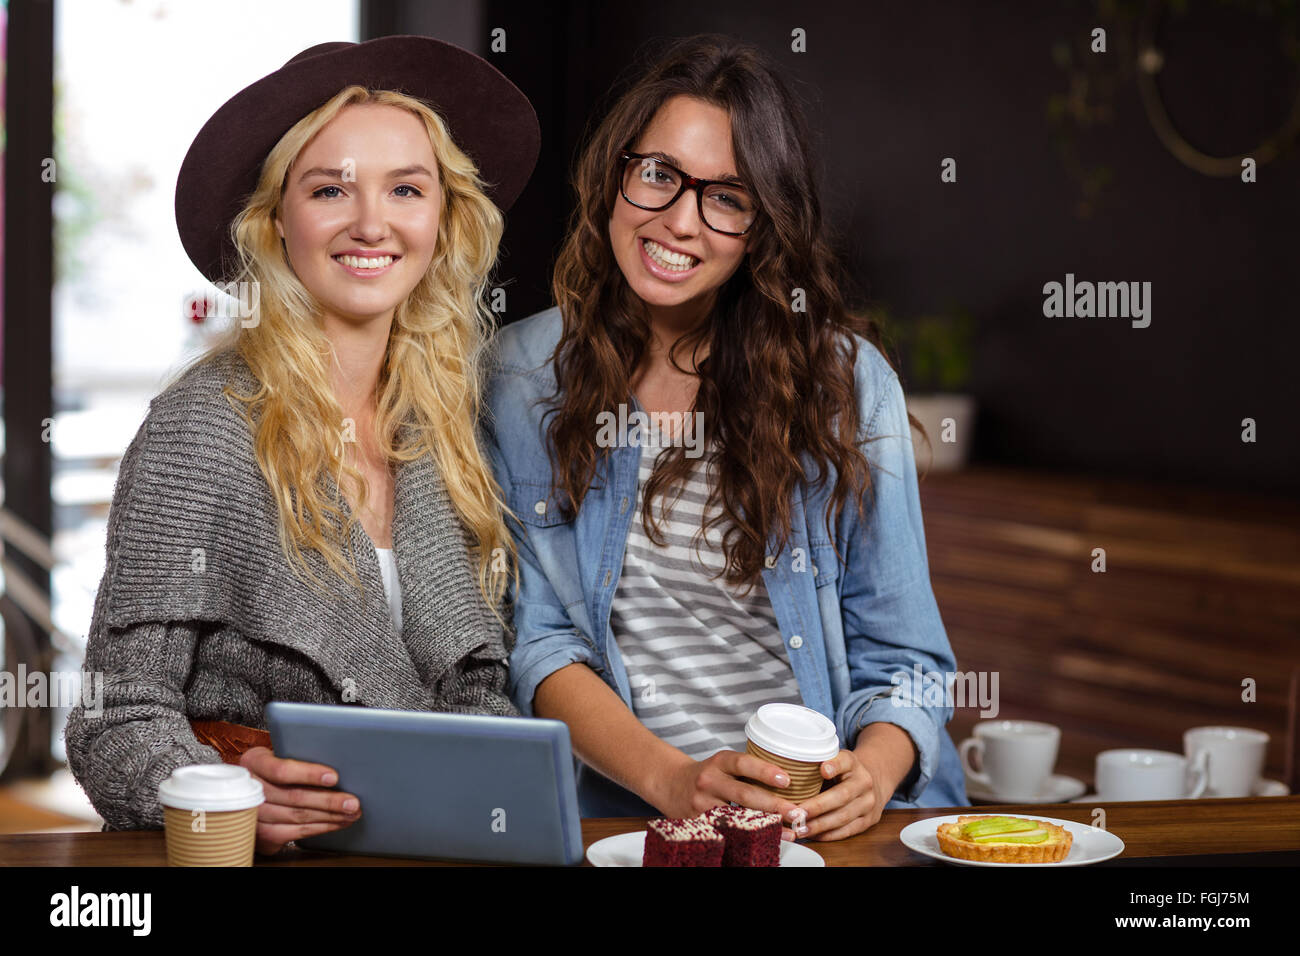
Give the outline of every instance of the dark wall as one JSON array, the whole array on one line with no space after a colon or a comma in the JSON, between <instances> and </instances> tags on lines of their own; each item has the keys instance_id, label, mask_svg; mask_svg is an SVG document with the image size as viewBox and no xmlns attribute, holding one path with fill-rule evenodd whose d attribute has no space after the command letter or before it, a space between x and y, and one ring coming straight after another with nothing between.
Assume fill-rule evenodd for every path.
<instances>
[{"instance_id":1,"label":"dark wall","mask_svg":"<svg viewBox=\"0 0 1300 956\"><path fill-rule=\"evenodd\" d=\"M1111 180L1084 212L1085 188L1053 142L1048 99L1071 89L1052 52L1062 42L1078 45L1095 25L1108 27L1111 66L1091 77L1090 97L1121 68L1136 27L1123 11L1104 19L1093 4L845 3L662 2L652 4L484 3L483 30L506 29L507 52L485 54L532 98L542 122L543 152L537 173L510 218L501 270L509 284L507 322L549 305L549 271L571 203L567 174L584 124L648 39L691 32L727 32L762 46L782 64L807 102L823 165L824 203L857 279L872 301L904 319L959 304L976 318L972 390L980 403L975 460L1265 491L1300 490L1300 395L1295 368L1300 334L1293 284L1300 256L1300 159L1295 148L1258 170L1258 183L1200 175L1178 161L1156 138L1131 73L1114 86L1108 118L1074 134L1074 154L1084 170L1107 168ZM1228 3L1192 3L1189 14L1168 18L1156 35L1166 59L1158 80L1174 124L1193 143L1215 155L1250 151L1282 124L1300 93L1300 65L1283 55L1278 25ZM1068 271L1079 280L1152 282L1151 325L1139 330L1122 318L1048 318L1043 316L1043 283L1064 280ZM1242 443L1240 422L1248 416L1257 421L1258 441ZM940 182L940 161L957 159L957 183ZM790 51L793 28L806 30L807 53Z\"/></svg>"}]
</instances>

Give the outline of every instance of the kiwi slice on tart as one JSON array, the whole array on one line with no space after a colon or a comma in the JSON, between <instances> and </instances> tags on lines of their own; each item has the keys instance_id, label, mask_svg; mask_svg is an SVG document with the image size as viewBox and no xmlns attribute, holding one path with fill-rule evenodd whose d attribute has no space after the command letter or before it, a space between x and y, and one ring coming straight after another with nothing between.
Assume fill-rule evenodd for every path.
<instances>
[{"instance_id":1,"label":"kiwi slice on tart","mask_svg":"<svg viewBox=\"0 0 1300 956\"><path fill-rule=\"evenodd\" d=\"M1059 862L1068 855L1072 842L1072 834L1063 827L1045 821L997 815L959 817L955 823L940 824L936 835L941 849L948 856L980 862L1032 863Z\"/></svg>"}]
</instances>

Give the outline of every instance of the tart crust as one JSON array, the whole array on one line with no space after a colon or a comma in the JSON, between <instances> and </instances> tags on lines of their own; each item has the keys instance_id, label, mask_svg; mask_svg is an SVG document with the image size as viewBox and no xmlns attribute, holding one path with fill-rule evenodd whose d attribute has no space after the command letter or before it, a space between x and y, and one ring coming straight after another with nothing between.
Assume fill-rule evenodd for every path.
<instances>
[{"instance_id":1,"label":"tart crust","mask_svg":"<svg viewBox=\"0 0 1300 956\"><path fill-rule=\"evenodd\" d=\"M960 827L968 823L1001 815L971 815L959 817L955 823L945 823L938 827L937 836L940 848L947 855L962 859L979 862L1020 863L1037 863L1060 862L1068 853L1072 844L1072 833L1061 826L1030 818L1013 818L1019 820L1028 820L1049 833L1048 841L1036 844L991 844L975 843L960 836Z\"/></svg>"}]
</instances>

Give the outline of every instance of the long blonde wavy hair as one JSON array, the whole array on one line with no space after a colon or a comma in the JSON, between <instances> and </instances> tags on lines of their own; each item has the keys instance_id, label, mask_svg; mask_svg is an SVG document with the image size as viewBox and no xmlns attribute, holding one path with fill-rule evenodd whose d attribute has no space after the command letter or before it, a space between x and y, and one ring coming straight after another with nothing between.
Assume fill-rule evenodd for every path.
<instances>
[{"instance_id":1,"label":"long blonde wavy hair","mask_svg":"<svg viewBox=\"0 0 1300 956\"><path fill-rule=\"evenodd\" d=\"M425 124L433 147L443 196L434 256L423 278L396 309L378 380L374 438L390 465L432 454L477 556L479 588L496 618L508 582L504 564L515 567L516 548L504 522L502 494L476 438L480 412L480 360L494 326L484 299L503 229L502 214L485 194L474 162L456 146L438 114L424 102L397 92L352 85L292 126L266 156L257 185L232 223L230 232L241 261L235 281L258 282L257 306L251 321L235 323L198 361L202 362L232 348L245 360L261 386L252 396L225 390L253 430L256 458L278 506L280 544L291 566L311 583L322 584L303 558L304 548L316 549L340 578L362 587L350 543L355 517L337 496L345 485L359 489L358 512L365 504L365 481L344 453L343 414L330 383L331 346L318 321L320 306L287 263L274 222L291 166L311 139L348 105L366 103L407 108ZM335 475L334 494L327 493L326 475Z\"/></svg>"}]
</instances>

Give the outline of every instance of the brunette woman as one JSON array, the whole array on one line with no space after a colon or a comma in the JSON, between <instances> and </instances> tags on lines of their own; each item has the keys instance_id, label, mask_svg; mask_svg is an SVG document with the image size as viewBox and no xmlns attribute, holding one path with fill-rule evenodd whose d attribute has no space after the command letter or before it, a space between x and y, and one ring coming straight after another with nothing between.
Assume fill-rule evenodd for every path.
<instances>
[{"instance_id":1,"label":"brunette woman","mask_svg":"<svg viewBox=\"0 0 1300 956\"><path fill-rule=\"evenodd\" d=\"M520 561L510 687L523 713L565 720L579 758L583 815L693 815L728 801L780 813L795 826L786 838L841 839L875 824L885 806L943 806L967 804L955 749L945 727L953 708L912 677L953 671L954 658L931 590L908 418L900 383L871 326L851 314L826 236L802 111L778 73L758 50L723 37L682 40L632 84L586 142L574 178L579 201L553 277L556 307L503 329L489 391L495 469L512 508ZM745 722L760 703L801 702L834 721L842 750L821 766L827 789L798 805L750 783L789 784L779 768L745 753Z\"/></svg>"}]
</instances>

